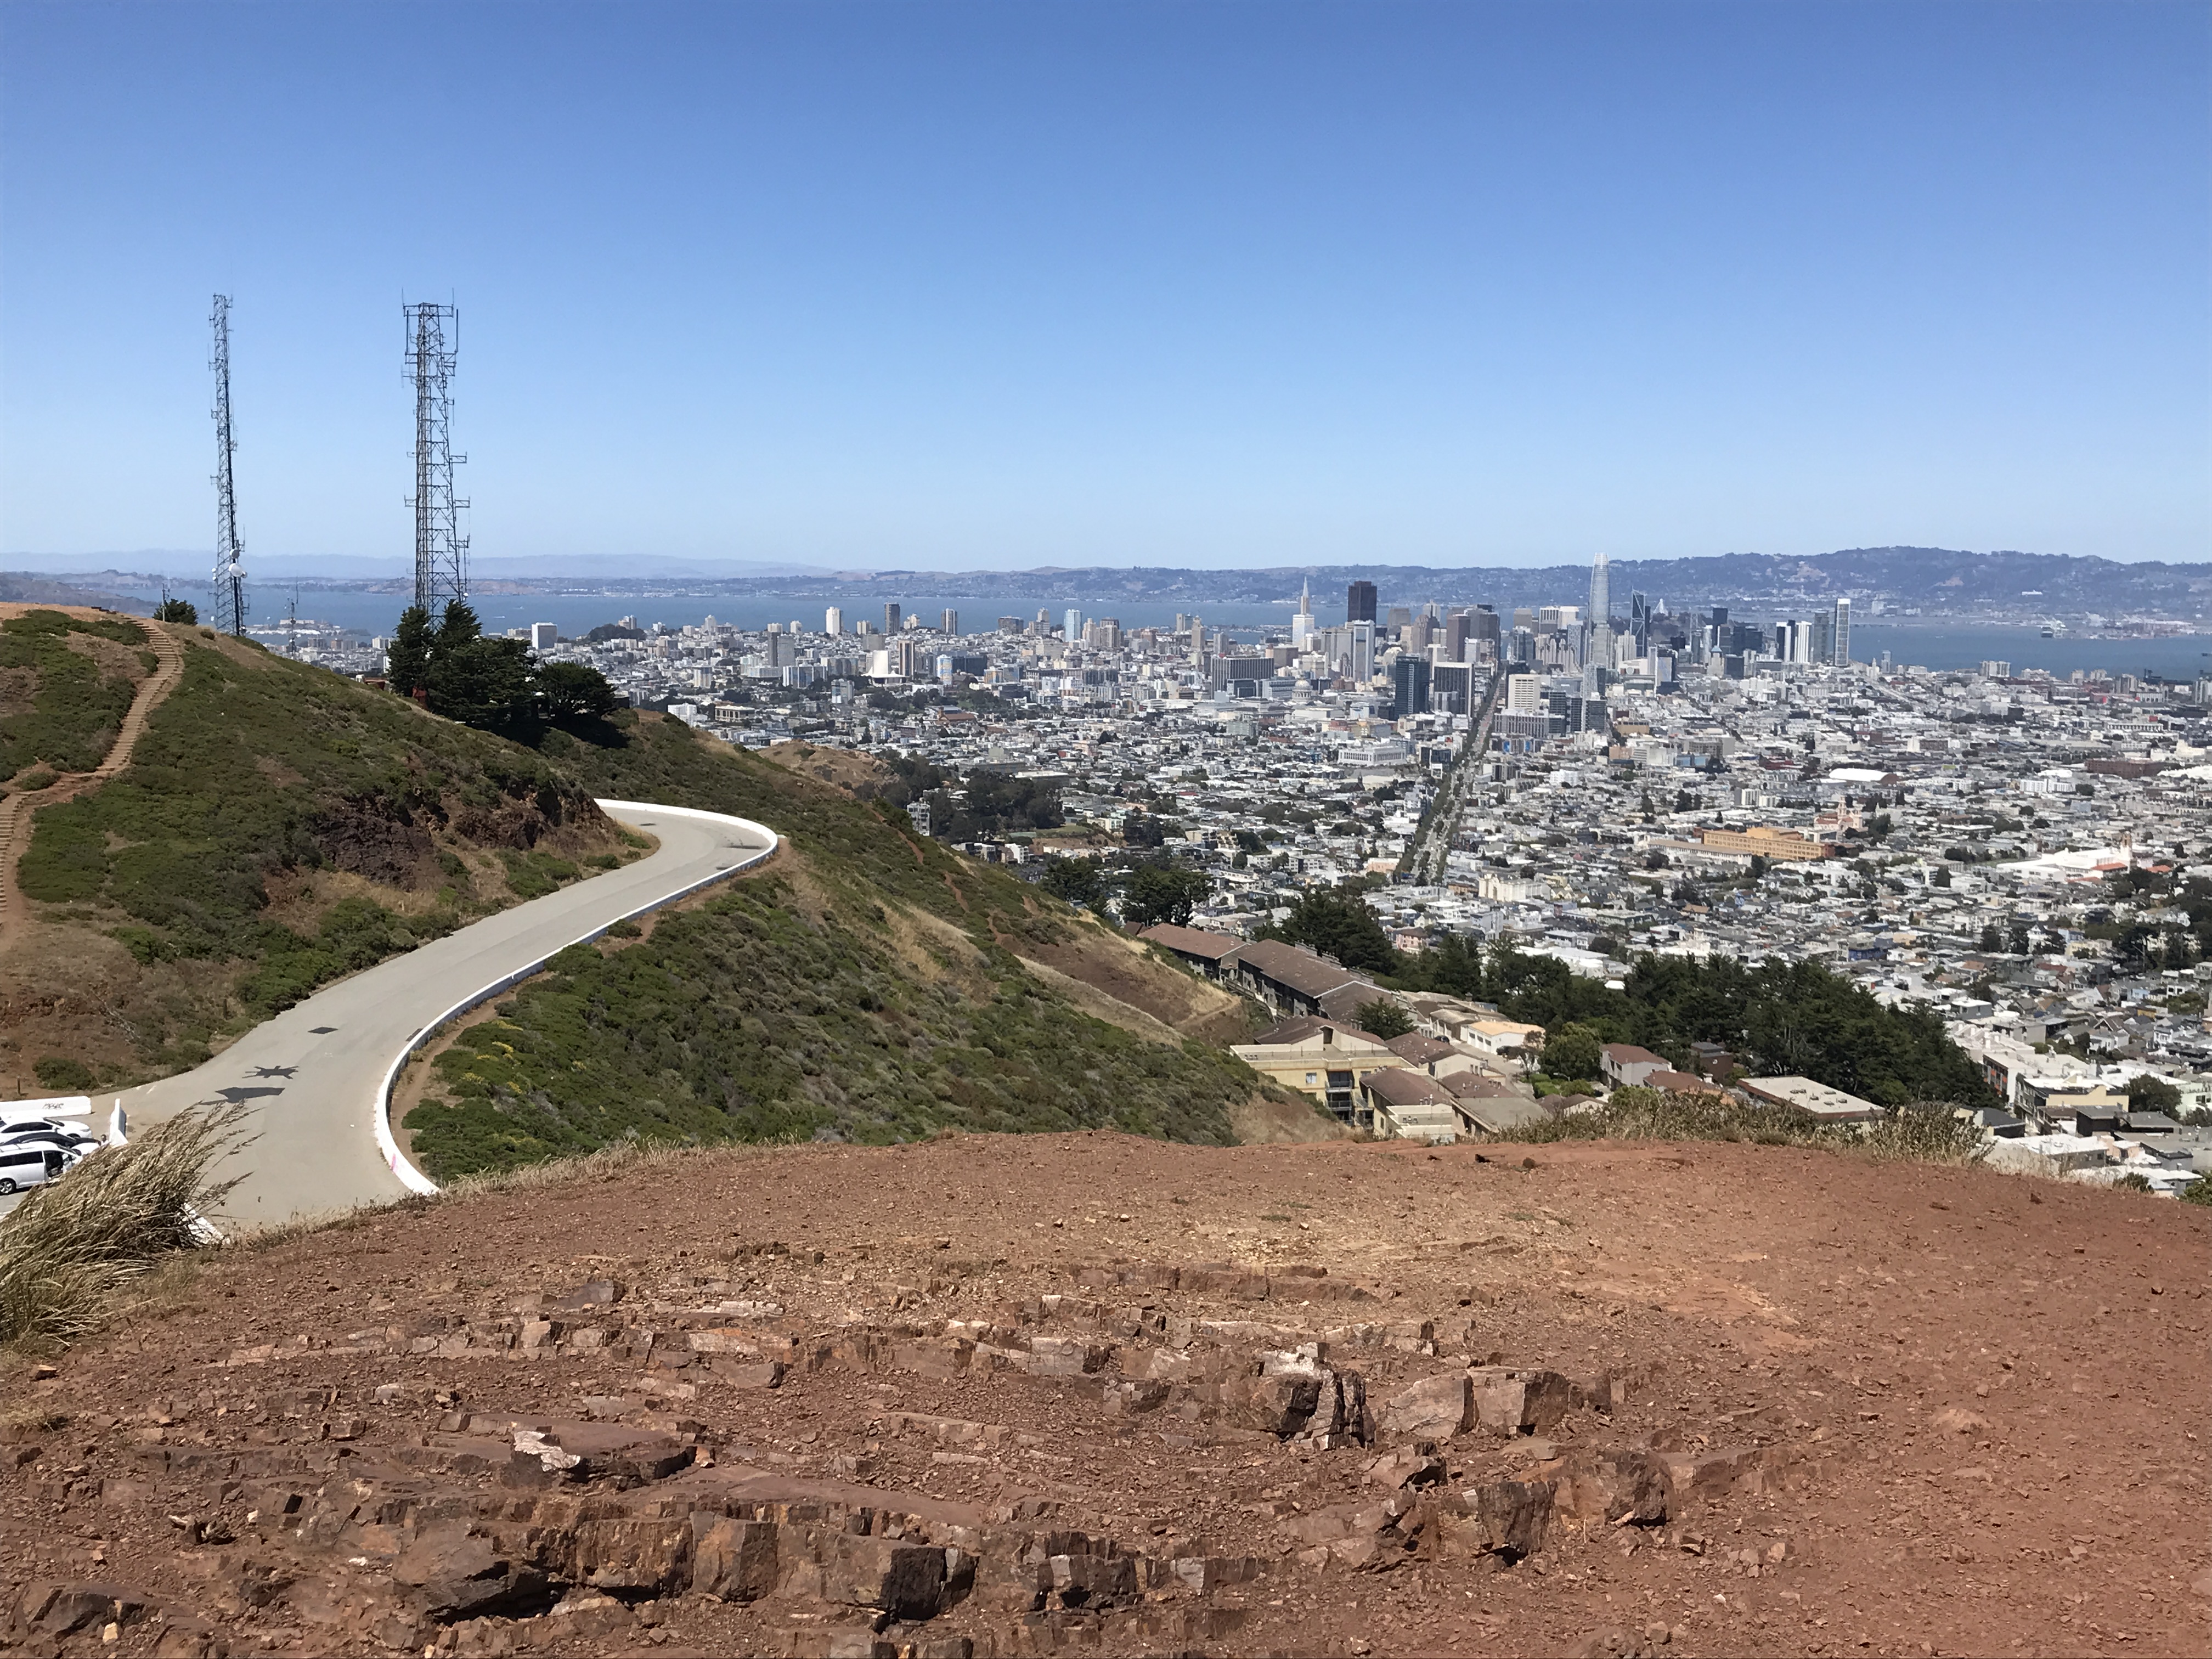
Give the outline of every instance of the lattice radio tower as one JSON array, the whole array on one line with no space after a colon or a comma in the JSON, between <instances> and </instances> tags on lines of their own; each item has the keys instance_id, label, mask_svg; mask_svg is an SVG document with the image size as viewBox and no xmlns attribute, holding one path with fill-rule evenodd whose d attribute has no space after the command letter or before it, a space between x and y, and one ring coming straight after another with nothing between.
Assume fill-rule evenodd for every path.
<instances>
[{"instance_id":1,"label":"lattice radio tower","mask_svg":"<svg viewBox=\"0 0 2212 1659\"><path fill-rule=\"evenodd\" d=\"M218 436L218 471L213 478L218 493L216 556L211 580L214 626L224 632L243 636L246 615L246 573L241 565L242 550L237 532L233 460L234 447L231 419L228 334L229 296L215 295L210 320L213 336L212 368L216 378L216 397L213 410Z\"/></svg>"},{"instance_id":2,"label":"lattice radio tower","mask_svg":"<svg viewBox=\"0 0 2212 1659\"><path fill-rule=\"evenodd\" d=\"M465 556L469 543L459 532L459 513L470 505L454 494L453 468L467 459L453 453L450 441L450 384L458 351L458 309L425 302L403 307L407 324L406 371L416 390L415 492L407 502L415 512L415 603L437 619L448 602L467 597Z\"/></svg>"}]
</instances>

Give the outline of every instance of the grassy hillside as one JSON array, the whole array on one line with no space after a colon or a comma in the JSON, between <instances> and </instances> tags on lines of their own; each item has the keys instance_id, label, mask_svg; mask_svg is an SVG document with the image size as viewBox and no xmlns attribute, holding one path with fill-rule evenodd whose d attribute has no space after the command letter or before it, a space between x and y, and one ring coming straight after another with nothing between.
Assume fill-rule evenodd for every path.
<instances>
[{"instance_id":1,"label":"grassy hillside","mask_svg":"<svg viewBox=\"0 0 2212 1659\"><path fill-rule=\"evenodd\" d=\"M150 653L140 653L147 637L140 625L123 618L90 620L53 611L34 611L0 622L0 779L36 780L39 771L79 772L93 769L105 758L133 697L138 680L154 666Z\"/></svg>"},{"instance_id":2,"label":"grassy hillside","mask_svg":"<svg viewBox=\"0 0 2212 1659\"><path fill-rule=\"evenodd\" d=\"M660 801L734 813L769 823L811 858L816 877L869 902L894 898L1032 962L1043 963L1189 1036L1221 1044L1244 1041L1261 1023L1259 1006L1162 963L1091 916L1062 903L1004 868L968 859L915 832L904 811L873 798L867 786L881 769L866 757L795 745L782 763L697 734L677 720L627 712L580 735L554 732L544 741L544 751L601 796Z\"/></svg>"},{"instance_id":3,"label":"grassy hillside","mask_svg":"<svg viewBox=\"0 0 2212 1659\"><path fill-rule=\"evenodd\" d=\"M441 1180L639 1139L688 1143L834 1136L862 1143L914 1139L941 1127L1006 1131L1106 1127L1216 1145L1233 1140L1230 1115L1273 1091L1224 1051L1142 1017L1242 1027L1242 1011L1194 997L1188 977L1146 962L1123 942L1001 869L965 859L914 833L904 814L793 773L656 715L626 714L584 734L550 733L543 752L599 794L723 811L770 823L791 848L775 873L742 882L693 910L661 917L644 939L575 949L436 1057L434 1082L405 1120L416 1156ZM1026 956L1109 993L1085 1012Z\"/></svg>"},{"instance_id":4,"label":"grassy hillside","mask_svg":"<svg viewBox=\"0 0 2212 1659\"><path fill-rule=\"evenodd\" d=\"M635 852L573 779L529 750L428 715L404 701L231 639L176 628L186 661L182 683L155 710L130 768L97 791L40 811L17 878L43 924L5 965L19 986L58 971L72 986L61 1011L35 1011L15 1037L22 1059L83 1085L82 1073L103 1085L195 1064L224 1031L264 1018L323 983Z\"/></svg>"},{"instance_id":5,"label":"grassy hillside","mask_svg":"<svg viewBox=\"0 0 2212 1659\"><path fill-rule=\"evenodd\" d=\"M501 1168L637 1138L695 1142L836 1135L862 1142L914 1139L942 1126L1010 1130L1107 1126L1207 1143L1232 1139L1230 1115L1267 1092L1253 1073L1190 1034L1242 1027L1242 1005L1148 961L1109 932L1016 878L915 835L905 815L790 773L655 715L625 713L582 732L548 731L534 750L430 716L406 702L198 629L171 629L186 648L184 680L155 714L129 769L94 793L41 812L18 879L40 908L32 941L4 963L16 1063L35 1062L41 1083L105 1086L195 1064L222 1039L330 981L634 852L589 802L595 794L725 811L771 823L791 844L777 870L655 923L649 934L570 953L439 1059L437 1091L408 1117L418 1154L441 1176ZM1024 964L1025 956L1085 982L1075 986Z\"/></svg>"},{"instance_id":6,"label":"grassy hillside","mask_svg":"<svg viewBox=\"0 0 2212 1659\"><path fill-rule=\"evenodd\" d=\"M735 814L768 823L811 855L817 876L862 893L911 903L983 939L1052 941L1073 925L1073 915L1001 869L963 857L915 833L904 811L878 803L860 803L834 788L798 777L741 749L696 733L676 720L626 712L585 737L554 731L541 744L541 751L599 796L656 801Z\"/></svg>"},{"instance_id":7,"label":"grassy hillside","mask_svg":"<svg viewBox=\"0 0 2212 1659\"><path fill-rule=\"evenodd\" d=\"M1108 1127L1212 1145L1231 1142L1229 1110L1261 1091L1259 1079L1225 1052L1194 1041L1151 1041L1079 1012L1001 948L973 946L951 928L902 927L895 914L834 884L767 877L743 882L696 910L662 917L644 939L571 948L484 1023L466 1028L437 1058L435 1093L406 1118L416 1157L441 1180L635 1139L690 1143L831 1137L872 1144L919 1139L942 1127L988 1132Z\"/></svg>"}]
</instances>

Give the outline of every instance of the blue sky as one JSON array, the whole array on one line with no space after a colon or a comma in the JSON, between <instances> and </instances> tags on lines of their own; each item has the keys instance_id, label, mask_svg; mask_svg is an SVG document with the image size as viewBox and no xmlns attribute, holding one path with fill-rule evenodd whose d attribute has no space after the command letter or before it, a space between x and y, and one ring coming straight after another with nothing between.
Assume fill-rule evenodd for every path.
<instances>
[{"instance_id":1,"label":"blue sky","mask_svg":"<svg viewBox=\"0 0 2212 1659\"><path fill-rule=\"evenodd\" d=\"M454 432L478 556L664 555L866 568L1338 562L1511 564L1905 543L2191 560L2208 556L2212 11L2200 4L17 4L0 15L0 548L10 556L211 546L208 296L232 294L241 534L253 556L407 556L410 406L400 369L402 296L456 300L463 329Z\"/></svg>"}]
</instances>

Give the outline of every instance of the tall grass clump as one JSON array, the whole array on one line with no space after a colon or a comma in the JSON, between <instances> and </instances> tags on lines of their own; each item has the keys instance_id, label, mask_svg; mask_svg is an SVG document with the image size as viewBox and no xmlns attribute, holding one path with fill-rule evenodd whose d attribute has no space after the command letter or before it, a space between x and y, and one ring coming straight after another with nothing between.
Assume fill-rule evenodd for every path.
<instances>
[{"instance_id":1,"label":"tall grass clump","mask_svg":"<svg viewBox=\"0 0 2212 1659\"><path fill-rule=\"evenodd\" d=\"M1987 1150L1978 1128L1958 1119L1947 1103L1920 1103L1890 1112L1883 1119L1867 1124L1822 1124L1788 1108L1723 1096L1628 1087L1615 1091L1607 1100L1496 1138L1519 1143L1598 1139L1729 1141L1859 1151L1876 1156L1936 1163L1976 1163Z\"/></svg>"},{"instance_id":2,"label":"tall grass clump","mask_svg":"<svg viewBox=\"0 0 2212 1659\"><path fill-rule=\"evenodd\" d=\"M240 1129L245 1109L233 1104L205 1112L189 1112L154 1127L126 1146L102 1148L60 1180L29 1193L0 1223L0 1346L48 1346L76 1340L97 1328L120 1290L167 1255L208 1243L214 1237L202 1216L237 1183L210 1179L214 1166L249 1139Z\"/></svg>"}]
</instances>

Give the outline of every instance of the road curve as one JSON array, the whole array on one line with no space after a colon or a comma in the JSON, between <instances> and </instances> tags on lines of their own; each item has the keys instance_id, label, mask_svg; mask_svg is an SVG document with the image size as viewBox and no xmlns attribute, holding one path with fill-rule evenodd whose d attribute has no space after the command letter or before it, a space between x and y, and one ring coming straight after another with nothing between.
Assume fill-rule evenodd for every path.
<instances>
[{"instance_id":1,"label":"road curve","mask_svg":"<svg viewBox=\"0 0 2212 1659\"><path fill-rule=\"evenodd\" d=\"M400 1161L384 1134L383 1101L390 1077L431 1028L527 975L558 951L759 863L775 852L778 836L757 822L690 809L604 799L597 804L611 818L657 836L660 846L647 858L498 914L330 987L253 1029L202 1067L125 1092L118 1097L132 1126L155 1123L191 1107L234 1101L249 1105L255 1139L222 1174L244 1177L222 1206L225 1224L251 1229L301 1215L398 1199L429 1185Z\"/></svg>"}]
</instances>

